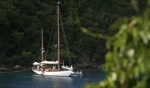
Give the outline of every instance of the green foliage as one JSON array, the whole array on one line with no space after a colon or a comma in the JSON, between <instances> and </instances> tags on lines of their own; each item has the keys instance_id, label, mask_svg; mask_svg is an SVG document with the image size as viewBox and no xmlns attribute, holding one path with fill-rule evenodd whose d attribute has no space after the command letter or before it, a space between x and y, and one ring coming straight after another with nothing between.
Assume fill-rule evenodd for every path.
<instances>
[{"instance_id":1,"label":"green foliage","mask_svg":"<svg viewBox=\"0 0 150 88\"><path fill-rule=\"evenodd\" d=\"M65 49L61 49L61 54L62 58L68 58L68 57L72 58L76 58L77 57L73 52L69 52L69 51ZM69 57L69 55L70 55L70 56Z\"/></svg>"},{"instance_id":2,"label":"green foliage","mask_svg":"<svg viewBox=\"0 0 150 88\"><path fill-rule=\"evenodd\" d=\"M89 58L88 62L89 61L91 62L96 60L96 57L97 56L98 56L97 58L101 58L102 59L97 61L104 61L104 56L106 52L106 48L102 48L100 47L103 46L105 47L105 43L104 39L108 39L109 38L116 33L116 30L110 30L109 27L113 22L121 17L128 16L130 16L134 14L134 11L130 4L126 1L125 0L117 1L119 0L114 1L110 0L105 1L103 0L93 0L95 1L89 0L78 1L71 0L72 3L71 2L70 5L71 7L78 6L78 9L76 10L71 10L70 12L74 13L76 15L70 15L70 18L74 19L74 18L78 19L74 22L79 25L79 27L83 32L92 36L94 37L92 38L87 35L83 34L78 35L77 38L79 42L77 42L75 47L81 47L80 51L75 49L72 50L77 50L74 52L81 52L77 55L83 56L81 58L85 59L84 60L84 61ZM84 30L86 29L83 27L85 27L89 30ZM75 1L76 3L77 4L73 4ZM103 39L98 39L98 38L102 38ZM73 29L76 30L78 29ZM85 46L85 50L84 48ZM123 9L120 9L121 8Z\"/></svg>"},{"instance_id":3,"label":"green foliage","mask_svg":"<svg viewBox=\"0 0 150 88\"><path fill-rule=\"evenodd\" d=\"M31 52L22 51L21 54L22 55L15 55L11 57L13 58L9 58L5 61L7 61L8 66L14 65L18 65L18 64L22 66L26 66L27 67L32 65L29 63L33 62L33 58L35 57L31 54Z\"/></svg>"},{"instance_id":4,"label":"green foliage","mask_svg":"<svg viewBox=\"0 0 150 88\"><path fill-rule=\"evenodd\" d=\"M118 29L119 29L117 33L111 38L107 40L107 47L109 50L107 54L106 55L106 62L103 67L103 68L107 74L107 76L105 80L96 84L90 85L86 87L89 88L149 88L149 84L150 74L149 76L150 68L149 64L150 60L150 10L149 5L150 7L150 1L148 1L148 5L146 10L144 11L142 15L138 16L134 16L129 18L122 19L122 22Z\"/></svg>"},{"instance_id":5,"label":"green foliage","mask_svg":"<svg viewBox=\"0 0 150 88\"><path fill-rule=\"evenodd\" d=\"M69 58L74 58L74 59L78 57L74 54L74 53L69 51L65 49L61 49L60 54L62 55L60 55L62 59ZM56 60L57 56L57 51L53 51L51 52L47 52L45 55L45 57L48 61L50 57L50 59L55 58Z\"/></svg>"},{"instance_id":6,"label":"green foliage","mask_svg":"<svg viewBox=\"0 0 150 88\"><path fill-rule=\"evenodd\" d=\"M99 62L103 61L104 63L104 56L106 52L105 44L105 40L103 39L96 38L102 35L98 35L92 38L89 36L81 32L80 28L77 25L78 21L76 21L77 16L81 22L80 21L80 25L87 27L91 32L101 33L108 36L108 35L113 36L116 32L116 30L110 30L109 27L113 22L121 17L127 16L127 17L132 15L136 13L135 12L131 6L128 1L124 0L89 0L60 0L62 4L60 5L60 9L63 20L64 25L64 29L65 29L69 47L70 51L74 53L73 58L75 55L75 57L78 62L80 58L81 63L84 61L88 61L85 63L91 63L96 61ZM26 51L27 52L31 52L31 58L33 54L36 58L36 53L38 49L40 46L40 30L43 29L45 33L44 36L44 47L47 48L46 45L47 46L51 29L53 26L54 20L55 18L57 1L53 0L0 0L0 57L1 63L6 63L7 66L7 61L6 59L10 60L10 62L14 60L14 63L12 65L18 64L17 60L14 59L16 58L21 59L22 55L22 52ZM144 8L144 5L140 6ZM31 62L28 64L32 64L32 60ZM32 58L33 61L35 58ZM101 58L101 60L97 59Z\"/></svg>"}]
</instances>

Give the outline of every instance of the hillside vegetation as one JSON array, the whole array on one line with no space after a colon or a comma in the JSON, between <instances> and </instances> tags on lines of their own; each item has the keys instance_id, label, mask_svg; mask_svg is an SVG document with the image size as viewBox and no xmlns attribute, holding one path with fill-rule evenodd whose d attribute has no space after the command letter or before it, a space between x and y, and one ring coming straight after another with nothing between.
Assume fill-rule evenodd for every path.
<instances>
[{"instance_id":1,"label":"hillside vegetation","mask_svg":"<svg viewBox=\"0 0 150 88\"><path fill-rule=\"evenodd\" d=\"M37 61L37 53L40 49L40 32L42 28L44 31L44 46L46 49L49 39L50 33L52 29L53 24L56 13L56 9L57 1L51 0L0 0L0 64L3 64L7 66L10 66L18 64L22 66L32 66L33 61ZM114 30L110 27L115 21L124 17L129 17L135 15L136 11L135 11L130 3L130 0L66 0L60 0L61 4L60 8L66 34L70 51L76 56L72 58L74 64L81 64L85 66L92 64L100 64L105 62L105 55L107 51L105 44L106 44L106 40L102 38L92 37L81 31L80 26L86 27L90 31L96 33L100 33L110 37L114 35L119 30ZM145 5L143 0L143 2L139 2L140 12L142 12Z\"/></svg>"}]
</instances>

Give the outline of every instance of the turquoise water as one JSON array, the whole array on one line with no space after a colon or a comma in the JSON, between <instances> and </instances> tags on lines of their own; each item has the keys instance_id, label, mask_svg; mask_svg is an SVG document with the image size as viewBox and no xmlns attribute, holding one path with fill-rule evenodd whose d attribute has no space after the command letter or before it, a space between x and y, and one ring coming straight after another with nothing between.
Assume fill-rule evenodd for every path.
<instances>
[{"instance_id":1,"label":"turquoise water","mask_svg":"<svg viewBox=\"0 0 150 88\"><path fill-rule=\"evenodd\" d=\"M92 69L88 70L83 70L84 77L83 75L83 77L55 77L45 76L37 75L31 71L19 72L0 73L0 88L82 88L86 85L92 83L98 82L104 79L105 77L104 73L97 69L92 70Z\"/></svg>"}]
</instances>

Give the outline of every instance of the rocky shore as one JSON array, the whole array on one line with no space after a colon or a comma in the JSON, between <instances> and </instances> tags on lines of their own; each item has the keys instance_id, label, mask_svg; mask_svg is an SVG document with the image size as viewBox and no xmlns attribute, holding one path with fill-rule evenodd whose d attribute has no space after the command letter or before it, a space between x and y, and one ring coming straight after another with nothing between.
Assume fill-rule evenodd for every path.
<instances>
[{"instance_id":1,"label":"rocky shore","mask_svg":"<svg viewBox=\"0 0 150 88\"><path fill-rule=\"evenodd\" d=\"M16 65L13 67L0 67L0 73L10 72L14 72L25 71L31 70L31 66L30 68L22 67L20 65Z\"/></svg>"}]
</instances>

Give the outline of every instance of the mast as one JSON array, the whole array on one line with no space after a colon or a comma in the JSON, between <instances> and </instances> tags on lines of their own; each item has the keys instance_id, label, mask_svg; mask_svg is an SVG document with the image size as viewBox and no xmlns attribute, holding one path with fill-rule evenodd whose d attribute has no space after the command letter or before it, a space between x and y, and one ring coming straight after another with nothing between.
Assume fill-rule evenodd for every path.
<instances>
[{"instance_id":1,"label":"mast","mask_svg":"<svg viewBox=\"0 0 150 88\"><path fill-rule=\"evenodd\" d=\"M57 16L58 28L58 45L57 43L58 47L58 70L60 70L60 23L59 25L60 21L59 23L60 19L60 15L59 6L60 2L58 0L57 9Z\"/></svg>"},{"instance_id":2,"label":"mast","mask_svg":"<svg viewBox=\"0 0 150 88\"><path fill-rule=\"evenodd\" d=\"M41 61L44 61L43 52L44 54L43 42L43 28L41 31Z\"/></svg>"}]
</instances>

